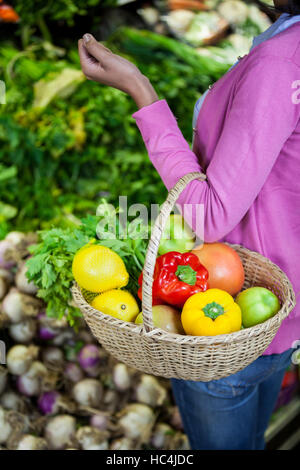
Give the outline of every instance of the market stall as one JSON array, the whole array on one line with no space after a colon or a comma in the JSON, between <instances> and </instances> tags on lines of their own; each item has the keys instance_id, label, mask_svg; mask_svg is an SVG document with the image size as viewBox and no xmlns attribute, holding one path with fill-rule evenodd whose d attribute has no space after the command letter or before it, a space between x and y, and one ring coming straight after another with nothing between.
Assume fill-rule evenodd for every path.
<instances>
[{"instance_id":1,"label":"market stall","mask_svg":"<svg viewBox=\"0 0 300 470\"><path fill-rule=\"evenodd\" d=\"M130 98L122 92L86 80L80 68L75 40L88 30L109 47L135 63L154 85L159 95L167 99L187 140L192 141L192 104L242 56L249 51L253 37L268 28L274 19L252 3L235 0L172 0L164 1L88 0L77 2L48 2L16 0L9 5L0 1L0 78L5 84L5 104L1 105L0 128L0 337L3 347L0 369L0 448L16 450L76 449L85 450L188 450L189 445L167 375L147 373L122 362L122 350L117 360L103 347L85 321L90 308L118 318L112 298L104 299L104 294L118 289L127 297L115 299L129 310L127 321L141 329L145 317L141 316L142 284L141 273L145 262L148 243L147 237L135 238L131 232L137 228L127 221L128 237L119 236L123 227L117 226L117 240L100 234L97 229L102 213L114 220L121 211L111 212L111 207L120 205L119 195L126 195L130 204L142 203L149 209L153 202L162 204L168 193L151 164L132 117L135 107ZM290 449L299 446L299 362L295 355L294 363L286 372L276 407L266 437L268 449ZM192 331L176 315L190 297L207 289L204 270L201 286L178 303L158 290L154 326L177 335L210 335ZM108 287L93 284L83 248L91 249L93 259L100 248L110 251L102 254L105 265L110 264L112 253L118 257ZM244 313L235 329L221 331L215 334L236 334L270 319L284 309L287 295L263 283L275 307L263 318L254 320ZM230 266L231 284L223 289L234 297L245 287L254 287L248 280L247 264L240 251ZM170 251L188 252L195 247L195 235L185 226L180 245L171 245L165 232L157 254L166 257ZM176 266L197 269L182 258ZM76 280L79 292L74 296L71 290ZM215 297L209 301L222 304L223 298ZM152 231L151 224L138 230ZM105 272L96 274L104 283ZM232 280L236 274L236 285L232 289ZM161 322L161 303L165 321Z\"/></svg>"}]
</instances>

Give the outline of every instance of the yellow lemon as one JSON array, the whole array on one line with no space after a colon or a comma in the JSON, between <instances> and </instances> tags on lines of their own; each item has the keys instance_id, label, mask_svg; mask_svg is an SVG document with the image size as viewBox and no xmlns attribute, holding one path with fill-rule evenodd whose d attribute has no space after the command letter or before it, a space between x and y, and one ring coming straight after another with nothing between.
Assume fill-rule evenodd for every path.
<instances>
[{"instance_id":1,"label":"yellow lemon","mask_svg":"<svg viewBox=\"0 0 300 470\"><path fill-rule=\"evenodd\" d=\"M125 290L113 289L114 290L107 291L99 295L92 300L91 305L96 309L100 311L105 314L110 315L121 320L125 321L130 322L134 321L137 316L139 312L139 308L137 303L135 299L132 294Z\"/></svg>"},{"instance_id":2,"label":"yellow lemon","mask_svg":"<svg viewBox=\"0 0 300 470\"><path fill-rule=\"evenodd\" d=\"M116 288L120 288L127 285L129 278L124 262L118 254L106 247L99 245L88 244L80 249L75 255L73 260L72 269L73 276L80 287L94 293L102 292Z\"/></svg>"}]
</instances>

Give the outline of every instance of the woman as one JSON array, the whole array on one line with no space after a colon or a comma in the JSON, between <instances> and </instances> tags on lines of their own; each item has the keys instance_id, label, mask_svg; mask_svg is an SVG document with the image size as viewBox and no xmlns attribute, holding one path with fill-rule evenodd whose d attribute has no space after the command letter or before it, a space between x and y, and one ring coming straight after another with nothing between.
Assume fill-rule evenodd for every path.
<instances>
[{"instance_id":1,"label":"woman","mask_svg":"<svg viewBox=\"0 0 300 470\"><path fill-rule=\"evenodd\" d=\"M133 115L140 130L152 162L168 189L172 188L181 177L190 172L206 172L207 182L192 181L180 196L179 204L204 204L204 237L207 242L220 240L241 244L266 256L281 267L291 279L296 292L300 291L300 212L300 122L300 0L274 2L280 15L275 23L263 34L254 39L252 49L212 87L198 103L195 109L195 136L192 152L180 132L175 119L165 100L159 100L153 87L135 66L98 43L87 33L79 43L79 52L83 71L88 78L119 89L129 94L135 101L139 110ZM177 380L172 381L175 398L181 412L186 432L194 449L263 449L265 432L279 392L284 372L291 359L293 342L300 338L300 313L296 308L284 322L272 343L261 357L245 369L229 377L207 383ZM192 213L184 214L197 232Z\"/></svg>"}]
</instances>

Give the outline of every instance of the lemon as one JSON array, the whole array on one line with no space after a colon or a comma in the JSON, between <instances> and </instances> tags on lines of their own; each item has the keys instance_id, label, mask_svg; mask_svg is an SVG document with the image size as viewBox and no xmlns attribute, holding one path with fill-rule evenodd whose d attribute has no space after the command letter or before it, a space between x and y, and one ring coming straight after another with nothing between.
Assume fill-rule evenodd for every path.
<instances>
[{"instance_id":1,"label":"lemon","mask_svg":"<svg viewBox=\"0 0 300 470\"><path fill-rule=\"evenodd\" d=\"M75 255L73 260L72 269L73 276L80 287L94 293L104 292L105 291L126 286L128 282L129 278L124 262L118 254L106 247L99 245L94 245L88 244L80 249Z\"/></svg>"},{"instance_id":2,"label":"lemon","mask_svg":"<svg viewBox=\"0 0 300 470\"><path fill-rule=\"evenodd\" d=\"M100 311L105 314L110 315L121 320L125 321L130 322L134 321L137 316L139 312L139 308L137 303L135 299L132 294L125 290L113 289L114 290L107 291L99 295L92 300L91 305L96 309Z\"/></svg>"}]
</instances>

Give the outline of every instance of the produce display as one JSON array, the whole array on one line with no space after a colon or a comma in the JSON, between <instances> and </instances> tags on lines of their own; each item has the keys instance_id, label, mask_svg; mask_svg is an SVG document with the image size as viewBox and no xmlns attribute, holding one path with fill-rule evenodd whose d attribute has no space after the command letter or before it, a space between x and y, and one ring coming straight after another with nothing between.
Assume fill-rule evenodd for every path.
<instances>
[{"instance_id":1,"label":"produce display","mask_svg":"<svg viewBox=\"0 0 300 470\"><path fill-rule=\"evenodd\" d=\"M0 52L0 79L6 84L5 104L1 104L0 127L0 338L6 344L6 364L0 367L0 449L27 450L83 450L190 449L171 391L170 381L133 370L109 355L91 334L72 298L71 287L76 281L86 302L103 314L143 327L142 300L143 267L152 226L132 217L121 224L119 195L126 195L128 204L142 203L147 207L164 202L167 191L149 159L132 114L136 109L132 100L122 92L86 80L80 69L76 43L83 33L90 31L115 52L133 61L152 82L160 98L167 100L187 141L192 141L192 116L194 103L209 86L223 76L237 59L248 52L254 35L261 33L271 24L271 19L250 1L230 0L160 0L156 1L92 0L43 2L38 0L4 2L0 2L0 23L3 30ZM280 301L274 293L260 285L243 290L245 275L241 259L234 249L222 242L197 245L196 236L179 214L171 214L161 239L154 272L152 313L154 326L174 335L213 336L228 334L263 323L274 316L281 308Z\"/></svg>"},{"instance_id":2,"label":"produce display","mask_svg":"<svg viewBox=\"0 0 300 470\"><path fill-rule=\"evenodd\" d=\"M247 2L239 0L208 0L204 1L178 0L169 0L168 9L161 14L149 6L139 12L151 26L161 31L165 27L178 39L195 47L198 53L207 56L224 63L234 63L238 55L242 56L248 52L252 42L252 37L261 33L271 25L270 18L255 5L251 1ZM272 5L272 0L268 1Z\"/></svg>"},{"instance_id":3,"label":"produce display","mask_svg":"<svg viewBox=\"0 0 300 470\"><path fill-rule=\"evenodd\" d=\"M168 381L138 372L113 359L94 339L83 321L79 321L76 330L68 325L66 318L59 319L45 315L45 304L36 295L37 290L24 275L24 262L30 255L28 249L37 240L33 235L27 236L18 232L12 232L0 246L0 302L0 338L5 340L7 348L6 365L0 367L0 449L25 450L51 450L70 449L93 450L170 449L184 450L189 448L187 438L184 433L178 410L175 406ZM163 306L167 313L164 320L172 329L172 316L168 316L168 307Z\"/></svg>"}]
</instances>

